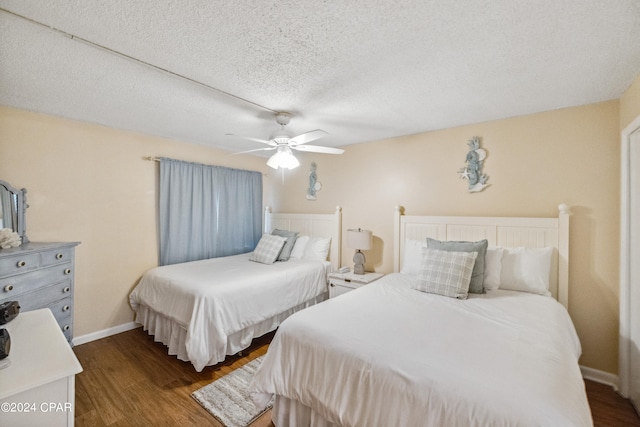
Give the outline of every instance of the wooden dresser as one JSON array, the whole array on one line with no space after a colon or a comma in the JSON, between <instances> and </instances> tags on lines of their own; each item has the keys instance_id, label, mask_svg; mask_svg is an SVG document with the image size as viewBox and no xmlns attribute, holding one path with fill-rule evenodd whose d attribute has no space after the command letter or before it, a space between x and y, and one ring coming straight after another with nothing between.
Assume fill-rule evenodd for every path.
<instances>
[{"instance_id":1,"label":"wooden dresser","mask_svg":"<svg viewBox=\"0 0 640 427\"><path fill-rule=\"evenodd\" d=\"M30 242L16 248L0 249L0 303L7 301L18 301L22 312L45 308L49 308L53 314L66 339L70 344L73 337L74 281L74 251L79 242L61 243L44 243Z\"/></svg>"}]
</instances>

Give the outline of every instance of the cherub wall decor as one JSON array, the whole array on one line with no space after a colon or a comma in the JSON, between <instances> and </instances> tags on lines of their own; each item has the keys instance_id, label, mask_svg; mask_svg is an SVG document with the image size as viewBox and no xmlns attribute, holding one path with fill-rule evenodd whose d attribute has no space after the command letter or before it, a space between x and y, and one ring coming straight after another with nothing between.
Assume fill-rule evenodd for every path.
<instances>
[{"instance_id":1,"label":"cherub wall decor","mask_svg":"<svg viewBox=\"0 0 640 427\"><path fill-rule=\"evenodd\" d=\"M460 178L468 180L468 192L479 192L490 185L486 183L489 177L481 172L487 153L484 149L480 148L481 138L477 136L473 136L468 142L469 152L467 153L466 160L467 165L458 171Z\"/></svg>"}]
</instances>

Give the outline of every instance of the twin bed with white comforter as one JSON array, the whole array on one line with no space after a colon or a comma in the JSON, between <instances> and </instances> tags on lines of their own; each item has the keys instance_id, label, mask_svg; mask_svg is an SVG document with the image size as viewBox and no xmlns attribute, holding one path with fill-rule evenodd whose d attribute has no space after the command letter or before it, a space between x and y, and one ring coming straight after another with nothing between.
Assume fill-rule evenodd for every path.
<instances>
[{"instance_id":1,"label":"twin bed with white comforter","mask_svg":"<svg viewBox=\"0 0 640 427\"><path fill-rule=\"evenodd\" d=\"M339 266L340 254L341 207L333 214L285 214L265 212L265 236L261 239L273 238L271 234L274 229L298 233L288 261L254 262L256 251L251 253L158 267L146 272L130 295L130 303L136 314L136 319L154 338L167 346L169 354L175 355L181 360L190 361L197 371L223 361L227 355L233 355L248 347L253 339L277 328L283 320L295 312L327 299L327 274Z\"/></svg>"},{"instance_id":2,"label":"twin bed with white comforter","mask_svg":"<svg viewBox=\"0 0 640 427\"><path fill-rule=\"evenodd\" d=\"M373 283L295 314L281 324L250 387L254 401L260 407L276 394L273 417L275 426L581 426L593 425L578 361L582 349L566 308L568 292L568 209L562 205L559 218L513 218L404 216L399 208L395 217L395 272ZM476 242L487 239L483 289L478 293L457 290L451 294L432 284L445 277L455 283L470 282L469 258L476 259L477 252L466 251L455 245L447 250L434 249L438 244L446 246L450 241ZM438 255L447 260L436 273L424 271L425 260Z\"/></svg>"}]
</instances>

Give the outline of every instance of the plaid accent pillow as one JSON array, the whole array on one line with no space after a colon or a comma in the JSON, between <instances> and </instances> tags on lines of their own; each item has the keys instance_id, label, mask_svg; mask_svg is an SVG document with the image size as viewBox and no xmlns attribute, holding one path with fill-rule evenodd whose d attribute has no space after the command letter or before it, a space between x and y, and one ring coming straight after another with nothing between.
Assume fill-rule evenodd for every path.
<instances>
[{"instance_id":1,"label":"plaid accent pillow","mask_svg":"<svg viewBox=\"0 0 640 427\"><path fill-rule=\"evenodd\" d=\"M486 239L475 242L461 241L441 241L429 238L427 238L427 247L435 249L458 252L477 252L477 258L473 268L472 274L469 286L469 293L484 293L484 283L485 257L488 245L488 241Z\"/></svg>"},{"instance_id":2,"label":"plaid accent pillow","mask_svg":"<svg viewBox=\"0 0 640 427\"><path fill-rule=\"evenodd\" d=\"M418 280L413 288L423 292L436 294L461 299L466 299L468 294L471 277L476 258L478 254L475 252L458 252L433 249L424 247L422 251L423 256Z\"/></svg>"},{"instance_id":3,"label":"plaid accent pillow","mask_svg":"<svg viewBox=\"0 0 640 427\"><path fill-rule=\"evenodd\" d=\"M261 238L256 247L249 260L265 264L273 264L278 257L287 239L286 237L279 236L268 234L264 234Z\"/></svg>"}]
</instances>

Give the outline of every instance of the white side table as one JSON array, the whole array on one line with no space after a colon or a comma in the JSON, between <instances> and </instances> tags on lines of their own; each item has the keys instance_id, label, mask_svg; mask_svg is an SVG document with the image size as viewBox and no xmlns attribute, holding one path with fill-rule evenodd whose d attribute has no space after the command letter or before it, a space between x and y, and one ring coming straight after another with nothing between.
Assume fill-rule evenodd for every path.
<instances>
[{"instance_id":1,"label":"white side table","mask_svg":"<svg viewBox=\"0 0 640 427\"><path fill-rule=\"evenodd\" d=\"M11 339L11 346L9 354L10 365L0 370L0 425L13 427L24 426L73 426L75 406L75 375L81 372L82 368L49 308L20 313L15 319L0 327L8 329Z\"/></svg>"},{"instance_id":2,"label":"white side table","mask_svg":"<svg viewBox=\"0 0 640 427\"><path fill-rule=\"evenodd\" d=\"M358 275L351 273L333 273L329 274L329 289L330 299L370 283L385 275L381 273L367 272L362 275Z\"/></svg>"}]
</instances>

